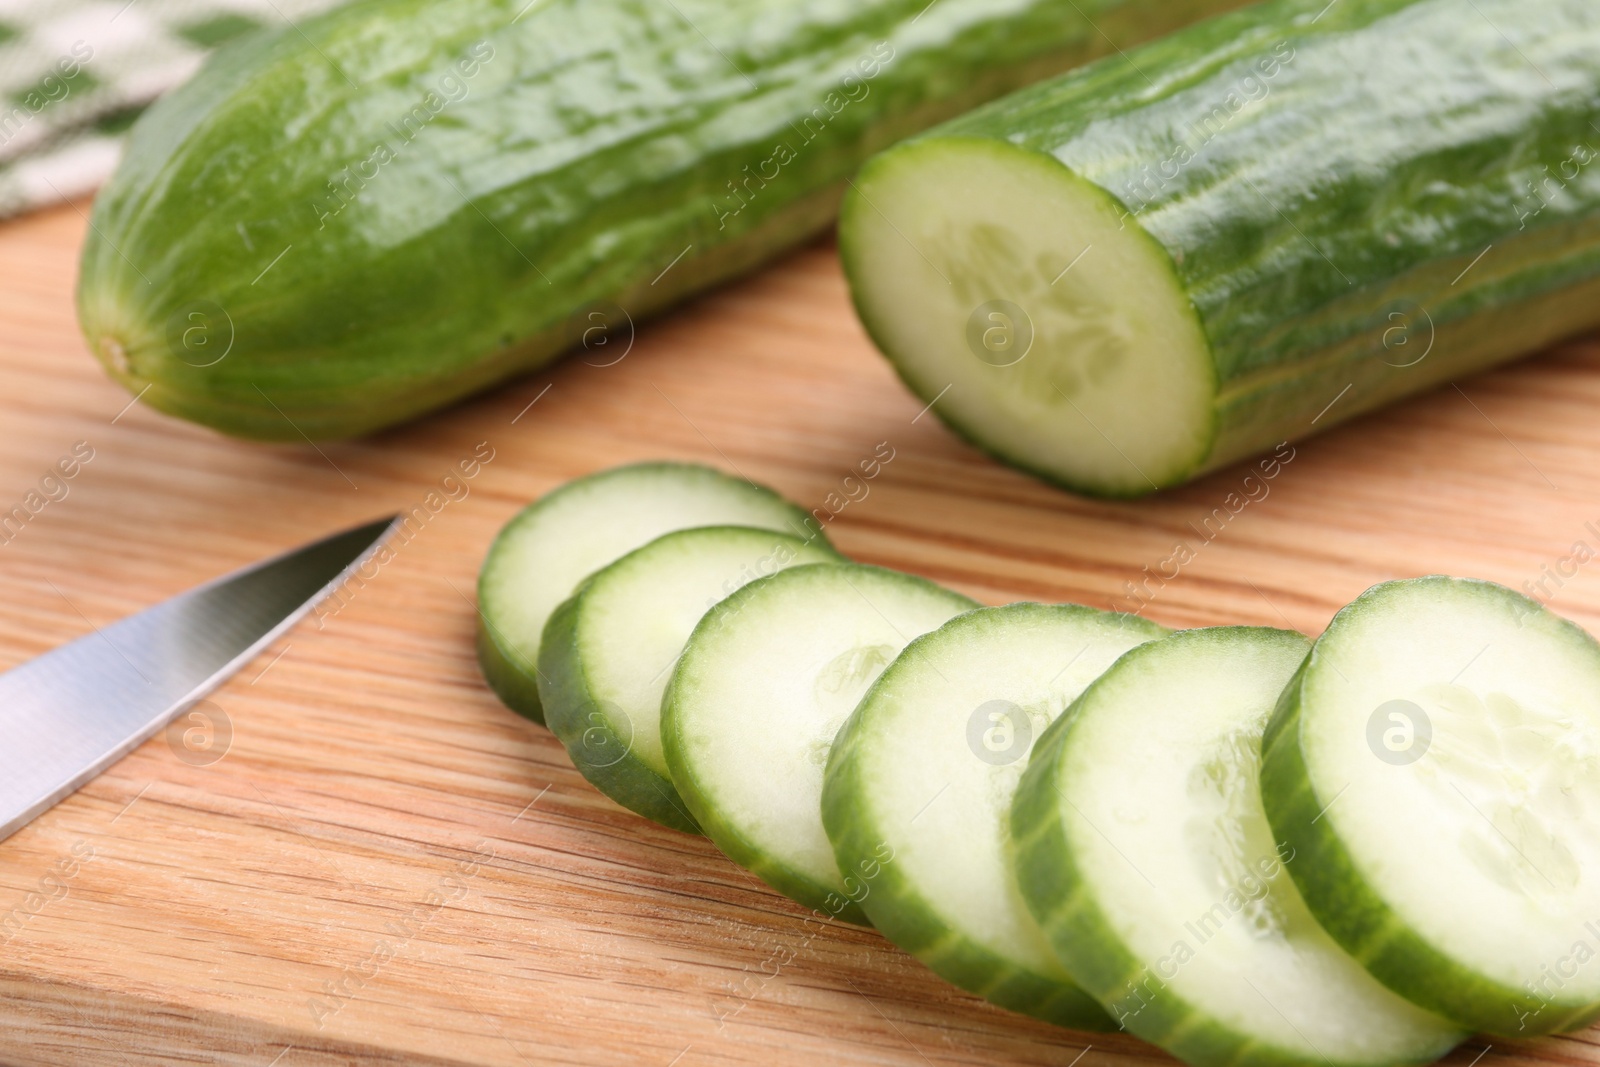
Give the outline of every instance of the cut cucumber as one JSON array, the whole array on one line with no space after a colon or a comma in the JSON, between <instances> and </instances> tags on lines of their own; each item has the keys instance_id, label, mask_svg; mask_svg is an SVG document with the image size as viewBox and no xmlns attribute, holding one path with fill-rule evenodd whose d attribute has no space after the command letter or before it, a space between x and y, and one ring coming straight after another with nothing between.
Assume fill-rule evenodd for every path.
<instances>
[{"instance_id":1,"label":"cut cucumber","mask_svg":"<svg viewBox=\"0 0 1600 1067\"><path fill-rule=\"evenodd\" d=\"M590 577L551 615L543 634L539 656L539 691L548 727L562 741L577 768L595 786L622 805L667 826L695 833L700 829L672 785L661 743L661 701L674 666L701 617L727 595L760 577L772 575L793 564L827 563L839 558L830 548L785 534L748 527L698 527L666 534L613 562Z\"/></svg>"},{"instance_id":2,"label":"cut cucumber","mask_svg":"<svg viewBox=\"0 0 1600 1067\"><path fill-rule=\"evenodd\" d=\"M1219 17L1009 96L893 148L866 164L843 202L839 246L862 323L911 388L959 433L1002 458L1045 478L1095 494L1134 495L1165 487L1600 323L1600 167L1595 167L1594 101L1600 97L1600 5L1583 0L1278 0Z\"/></svg>"},{"instance_id":3,"label":"cut cucumber","mask_svg":"<svg viewBox=\"0 0 1600 1067\"><path fill-rule=\"evenodd\" d=\"M478 584L479 609L478 652L480 666L491 687L508 707L538 722L544 721L537 688L537 666L541 636L548 618L585 577L619 557L672 530L709 525L745 525L786 532L825 545L819 526L803 510L766 488L696 464L645 463L606 470L567 483L525 508L500 531L483 563Z\"/></svg>"},{"instance_id":4,"label":"cut cucumber","mask_svg":"<svg viewBox=\"0 0 1600 1067\"><path fill-rule=\"evenodd\" d=\"M1266 736L1261 790L1274 831L1298 853L1290 872L1321 925L1380 980L1413 1001L1475 1029L1514 1037L1575 1028L1600 1015L1600 832L1600 648L1587 633L1515 592L1487 582L1431 577L1377 585L1337 614L1287 691Z\"/></svg>"},{"instance_id":5,"label":"cut cucumber","mask_svg":"<svg viewBox=\"0 0 1600 1067\"><path fill-rule=\"evenodd\" d=\"M1431 1062L1464 1035L1384 988L1319 927L1283 872L1302 859L1275 844L1258 793L1259 741L1280 692L1310 647L1301 634L1260 628L1228 627L1186 631L1132 650L1092 685L1042 739L1017 793L1012 822L1018 876L1024 896L1070 973L1101 1000L1123 1027L1198 1067L1388 1065Z\"/></svg>"},{"instance_id":6,"label":"cut cucumber","mask_svg":"<svg viewBox=\"0 0 1600 1067\"><path fill-rule=\"evenodd\" d=\"M673 782L706 833L728 856L789 897L838 918L865 923L858 904L876 890L874 866L838 867L818 813L825 765L836 732L850 715L862 693L910 640L977 606L975 602L923 579L855 563L798 567L753 583L716 606L697 626L676 669L663 706L662 738Z\"/></svg>"},{"instance_id":7,"label":"cut cucumber","mask_svg":"<svg viewBox=\"0 0 1600 1067\"><path fill-rule=\"evenodd\" d=\"M1015 604L966 613L911 644L873 686L839 735L829 762L822 802L823 820L841 869L853 869L891 855L862 905L869 919L891 940L947 979L1002 1006L1070 1027L1106 1030L1111 1023L1101 1005L1071 981L1021 899L1012 870L1007 832L1011 800L1033 742L1088 684L1130 648L1165 634L1165 629L1144 620L1073 605Z\"/></svg>"}]
</instances>

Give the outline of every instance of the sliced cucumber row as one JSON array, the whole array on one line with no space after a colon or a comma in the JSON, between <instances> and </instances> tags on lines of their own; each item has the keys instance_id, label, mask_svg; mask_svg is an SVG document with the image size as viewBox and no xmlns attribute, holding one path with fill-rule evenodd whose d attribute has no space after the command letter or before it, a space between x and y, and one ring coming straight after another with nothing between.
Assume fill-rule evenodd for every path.
<instances>
[{"instance_id":1,"label":"sliced cucumber row","mask_svg":"<svg viewBox=\"0 0 1600 1067\"><path fill-rule=\"evenodd\" d=\"M1126 1028L1198 1067L1395 1067L1433 1060L1472 1030L1520 1037L1574 1028L1600 1016L1600 644L1529 599L1490 583L1436 577L1380 584L1339 613L1315 645L1291 632L1230 626L1172 633L1138 618L1069 605L985 607L922 579L847 562L805 527L805 513L766 491L703 469L658 464L603 473L554 493L515 519L484 565L485 673L534 688L550 725L586 777L619 803L672 827L705 832L733 859L821 916L872 924L939 974L1001 1006L1081 1029ZM538 670L511 664L507 635Z\"/></svg>"},{"instance_id":2,"label":"sliced cucumber row","mask_svg":"<svg viewBox=\"0 0 1600 1067\"><path fill-rule=\"evenodd\" d=\"M480 666L491 687L508 707L538 722L545 721L537 683L541 637L548 618L582 580L602 566L668 532L698 526L730 524L782 531L812 542L827 543L805 511L766 488L699 465L659 462L618 467L567 483L524 509L500 531L481 568L478 589L480 616L478 651Z\"/></svg>"}]
</instances>

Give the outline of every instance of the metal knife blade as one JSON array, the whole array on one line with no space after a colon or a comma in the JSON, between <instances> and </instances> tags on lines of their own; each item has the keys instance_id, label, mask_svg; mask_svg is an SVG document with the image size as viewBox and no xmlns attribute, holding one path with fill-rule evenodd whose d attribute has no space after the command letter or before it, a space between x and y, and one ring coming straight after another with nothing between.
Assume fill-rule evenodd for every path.
<instances>
[{"instance_id":1,"label":"metal knife blade","mask_svg":"<svg viewBox=\"0 0 1600 1067\"><path fill-rule=\"evenodd\" d=\"M4 839L121 758L234 673L341 584L377 550L400 519L392 517L339 533L213 580L72 641L0 675L0 840Z\"/></svg>"}]
</instances>

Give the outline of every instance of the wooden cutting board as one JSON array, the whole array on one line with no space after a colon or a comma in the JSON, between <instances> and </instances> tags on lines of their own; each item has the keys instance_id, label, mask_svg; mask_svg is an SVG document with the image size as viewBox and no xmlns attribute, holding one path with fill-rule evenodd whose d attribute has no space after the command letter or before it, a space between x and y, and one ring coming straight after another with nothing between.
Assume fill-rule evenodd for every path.
<instances>
[{"instance_id":1,"label":"wooden cutting board","mask_svg":"<svg viewBox=\"0 0 1600 1067\"><path fill-rule=\"evenodd\" d=\"M666 457L704 461L770 484L808 506L837 510L828 532L853 557L930 576L989 603L1040 598L1128 608L1127 582L1142 583L1148 616L1172 626L1254 622L1318 632L1337 608L1377 580L1441 571L1524 585L1570 557L1575 540L1600 545L1600 342L1575 343L1301 443L1275 480L1246 484L1242 467L1148 501L1099 504L1047 488L964 447L897 383L854 322L831 246L814 247L640 331L625 358L576 359L415 425L357 443L273 447L228 440L150 411L103 378L75 332L71 296L84 213L71 206L0 226L0 512L40 491L45 506L0 549L0 666L8 667L221 572L353 523L433 501L425 528L370 582L286 636L213 696L213 732L157 739L0 846L0 1064L23 1065L641 1064L647 1067L808 1064L1130 1065L1169 1060L1129 1037L1067 1033L993 1008L947 986L869 930L817 926L702 840L658 828L604 800L575 773L552 736L502 708L481 682L473 661L474 575L492 535L519 507L569 478L621 462ZM1593 1033L1519 1044L1471 1041L1451 1063L1600 1062ZM1545 582L1557 610L1600 631L1600 563ZM483 441L494 455L474 479L444 481ZM844 483L858 463L887 447L894 456L873 480ZM73 449L93 453L70 480L39 483ZM1146 580L1182 541L1194 556L1172 579Z\"/></svg>"}]
</instances>

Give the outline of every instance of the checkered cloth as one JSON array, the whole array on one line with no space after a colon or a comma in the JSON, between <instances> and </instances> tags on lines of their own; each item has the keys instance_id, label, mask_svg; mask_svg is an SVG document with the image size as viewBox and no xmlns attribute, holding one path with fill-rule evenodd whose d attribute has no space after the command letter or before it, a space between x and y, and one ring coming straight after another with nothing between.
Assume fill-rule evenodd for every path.
<instances>
[{"instance_id":1,"label":"checkered cloth","mask_svg":"<svg viewBox=\"0 0 1600 1067\"><path fill-rule=\"evenodd\" d=\"M107 179L118 158L126 129L155 98L191 75L209 50L244 33L298 19L335 5L340 0L0 0L0 218L85 194Z\"/></svg>"}]
</instances>

